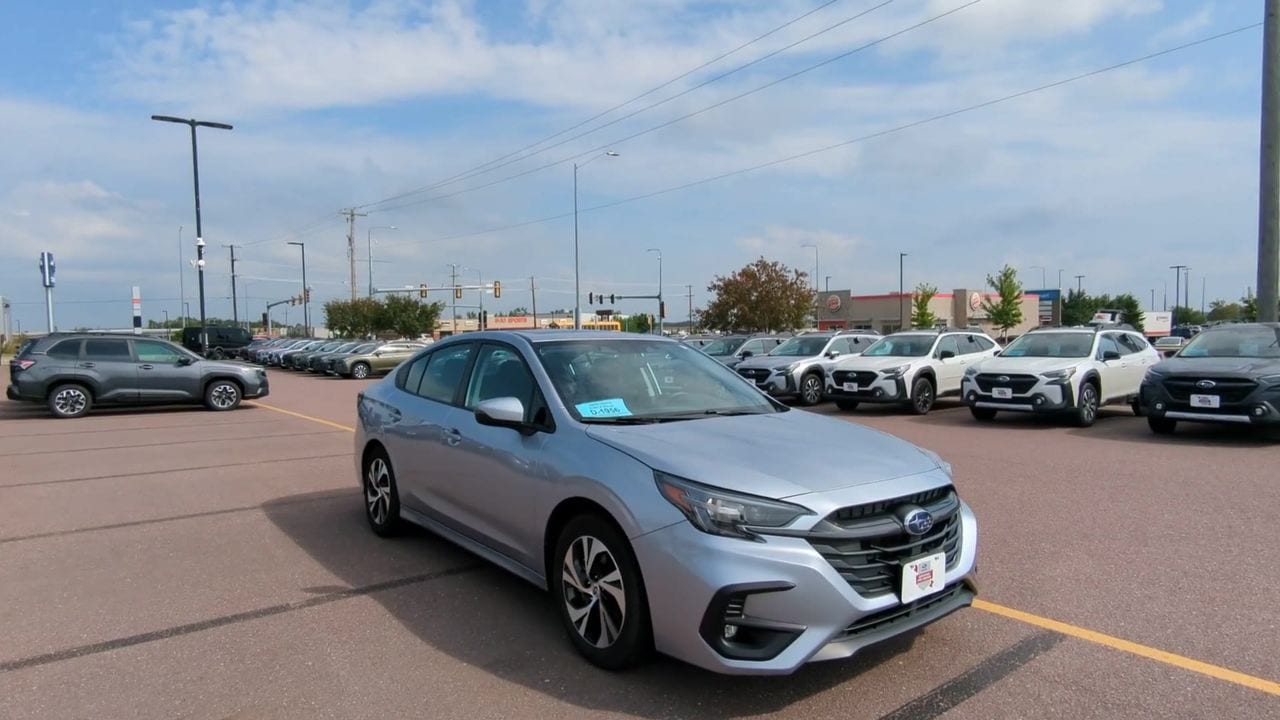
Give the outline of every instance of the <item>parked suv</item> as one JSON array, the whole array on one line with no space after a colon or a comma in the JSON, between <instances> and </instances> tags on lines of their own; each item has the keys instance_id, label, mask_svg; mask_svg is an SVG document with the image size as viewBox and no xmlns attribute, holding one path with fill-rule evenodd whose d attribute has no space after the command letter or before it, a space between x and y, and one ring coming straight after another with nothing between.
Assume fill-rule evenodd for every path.
<instances>
[{"instance_id":1,"label":"parked suv","mask_svg":"<svg viewBox=\"0 0 1280 720\"><path fill-rule=\"evenodd\" d=\"M207 356L214 359L219 359L238 356L242 350L250 345L253 339L249 332L243 328L237 327L215 327L211 326L203 329L207 336ZM198 354L202 352L201 333L201 327L187 327L182 330L182 346L190 351Z\"/></svg>"},{"instance_id":2,"label":"parked suv","mask_svg":"<svg viewBox=\"0 0 1280 720\"><path fill-rule=\"evenodd\" d=\"M878 334L865 332L833 333L820 333L800 335L787 340L766 355L750 357L740 362L735 369L739 374L755 383L758 388L776 397L794 397L804 406L814 405L822 400L826 378L839 357L857 355L880 339Z\"/></svg>"},{"instance_id":3,"label":"parked suv","mask_svg":"<svg viewBox=\"0 0 1280 720\"><path fill-rule=\"evenodd\" d=\"M1280 323L1252 323L1214 326L1196 335L1176 357L1164 360L1148 369L1141 386L1140 402L1152 431L1158 434L1172 434L1180 421L1280 426Z\"/></svg>"},{"instance_id":4,"label":"parked suv","mask_svg":"<svg viewBox=\"0 0 1280 720\"><path fill-rule=\"evenodd\" d=\"M767 354L787 339L786 338L772 335L730 335L718 339L700 348L705 353L728 367L733 368L746 358Z\"/></svg>"},{"instance_id":5,"label":"parked suv","mask_svg":"<svg viewBox=\"0 0 1280 720\"><path fill-rule=\"evenodd\" d=\"M204 403L210 410L223 411L238 407L242 398L264 397L270 392L265 370L238 364L207 360L175 344L163 340L89 333L85 334L55 334L41 339L30 345L10 363L11 382L6 391L8 399L47 403L52 413L61 419L83 416L95 405L118 405Z\"/></svg>"},{"instance_id":6,"label":"parked suv","mask_svg":"<svg viewBox=\"0 0 1280 720\"><path fill-rule=\"evenodd\" d=\"M1050 328L1033 330L1015 340L998 357L970 365L964 375L963 396L975 419L992 420L999 411L1069 414L1077 426L1086 427L1096 422L1099 406L1128 403L1138 412L1137 398L1142 379L1148 368L1160 361L1160 355L1141 334L1131 329L1115 329L1114 325L1095 328Z\"/></svg>"},{"instance_id":7,"label":"parked suv","mask_svg":"<svg viewBox=\"0 0 1280 720\"><path fill-rule=\"evenodd\" d=\"M333 372L339 376L360 379L383 374L389 372L414 353L424 347L425 343L414 341L394 341L382 343L365 353L342 356L333 362Z\"/></svg>"},{"instance_id":8,"label":"parked suv","mask_svg":"<svg viewBox=\"0 0 1280 720\"><path fill-rule=\"evenodd\" d=\"M941 329L903 331L882 338L859 356L838 361L833 368L826 386L827 393L843 410L854 410L861 402L904 404L917 414L928 414L938 397L960 394L963 375L972 363L995 356L999 348L995 341L980 331Z\"/></svg>"}]
</instances>

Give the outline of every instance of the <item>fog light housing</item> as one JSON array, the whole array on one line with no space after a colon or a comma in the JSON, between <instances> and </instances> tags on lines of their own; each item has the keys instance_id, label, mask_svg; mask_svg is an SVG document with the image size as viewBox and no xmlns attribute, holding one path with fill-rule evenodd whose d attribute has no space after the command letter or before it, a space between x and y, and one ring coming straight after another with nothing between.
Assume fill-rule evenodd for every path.
<instances>
[{"instance_id":1,"label":"fog light housing","mask_svg":"<svg viewBox=\"0 0 1280 720\"><path fill-rule=\"evenodd\" d=\"M726 586L716 592L709 603L699 627L699 634L708 645L721 656L730 659L764 661L776 657L808 628L804 626L753 617L745 613L746 600L750 595L786 591L795 588L792 582L749 583Z\"/></svg>"},{"instance_id":2,"label":"fog light housing","mask_svg":"<svg viewBox=\"0 0 1280 720\"><path fill-rule=\"evenodd\" d=\"M971 390L966 397L969 402L975 402L977 398L977 394Z\"/></svg>"},{"instance_id":3,"label":"fog light housing","mask_svg":"<svg viewBox=\"0 0 1280 720\"><path fill-rule=\"evenodd\" d=\"M1259 405L1254 408L1254 415L1257 417L1261 417L1265 416L1268 412L1267 406L1263 405Z\"/></svg>"},{"instance_id":4,"label":"fog light housing","mask_svg":"<svg viewBox=\"0 0 1280 720\"><path fill-rule=\"evenodd\" d=\"M879 398L883 396L883 390L878 388L874 390L873 395L874 397Z\"/></svg>"},{"instance_id":5,"label":"fog light housing","mask_svg":"<svg viewBox=\"0 0 1280 720\"><path fill-rule=\"evenodd\" d=\"M723 632L723 637L727 640L732 640L736 636L737 632L737 626L730 624L725 624Z\"/></svg>"},{"instance_id":6,"label":"fog light housing","mask_svg":"<svg viewBox=\"0 0 1280 720\"><path fill-rule=\"evenodd\" d=\"M1045 397L1037 395L1034 399L1034 404L1038 406L1038 405L1042 405L1045 401Z\"/></svg>"},{"instance_id":7,"label":"fog light housing","mask_svg":"<svg viewBox=\"0 0 1280 720\"><path fill-rule=\"evenodd\" d=\"M1156 402L1154 405L1154 409L1158 410L1159 411L1163 411L1165 408L1165 404L1162 402Z\"/></svg>"}]
</instances>

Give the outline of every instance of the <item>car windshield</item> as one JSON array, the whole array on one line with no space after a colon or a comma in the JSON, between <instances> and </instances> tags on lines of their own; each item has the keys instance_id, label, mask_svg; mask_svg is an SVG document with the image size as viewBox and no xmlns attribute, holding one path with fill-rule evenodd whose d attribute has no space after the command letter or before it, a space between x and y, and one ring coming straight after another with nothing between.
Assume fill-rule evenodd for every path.
<instances>
[{"instance_id":1,"label":"car windshield","mask_svg":"<svg viewBox=\"0 0 1280 720\"><path fill-rule=\"evenodd\" d=\"M711 342L703 347L702 351L709 355L718 356L725 356L734 354L741 345L745 344L746 338L725 338Z\"/></svg>"},{"instance_id":2,"label":"car windshield","mask_svg":"<svg viewBox=\"0 0 1280 720\"><path fill-rule=\"evenodd\" d=\"M1274 358L1280 358L1280 329L1264 326L1228 328L1202 332L1189 341L1179 354L1180 358L1213 357Z\"/></svg>"},{"instance_id":3,"label":"car windshield","mask_svg":"<svg viewBox=\"0 0 1280 720\"><path fill-rule=\"evenodd\" d=\"M1095 334L1086 332L1065 333L1037 332L1021 336L1002 351L1001 356L1007 357L1081 358L1089 356L1092 350Z\"/></svg>"},{"instance_id":4,"label":"car windshield","mask_svg":"<svg viewBox=\"0 0 1280 720\"><path fill-rule=\"evenodd\" d=\"M657 340L606 340L542 342L536 346L537 356L564 404L577 419L591 423L632 423L695 419L719 415L757 414L783 412L785 408L770 400L727 368L698 351L682 343Z\"/></svg>"},{"instance_id":5,"label":"car windshield","mask_svg":"<svg viewBox=\"0 0 1280 720\"><path fill-rule=\"evenodd\" d=\"M882 357L918 357L926 355L931 351L937 336L918 334L916 335L903 335L889 336L881 339L862 353L863 356Z\"/></svg>"},{"instance_id":6,"label":"car windshield","mask_svg":"<svg viewBox=\"0 0 1280 720\"><path fill-rule=\"evenodd\" d=\"M807 336L791 338L767 354L777 356L811 357L820 354L830 340L830 336Z\"/></svg>"},{"instance_id":7,"label":"car windshield","mask_svg":"<svg viewBox=\"0 0 1280 720\"><path fill-rule=\"evenodd\" d=\"M361 354L370 352L378 347L378 343L366 343L355 348L350 351L353 354Z\"/></svg>"}]
</instances>

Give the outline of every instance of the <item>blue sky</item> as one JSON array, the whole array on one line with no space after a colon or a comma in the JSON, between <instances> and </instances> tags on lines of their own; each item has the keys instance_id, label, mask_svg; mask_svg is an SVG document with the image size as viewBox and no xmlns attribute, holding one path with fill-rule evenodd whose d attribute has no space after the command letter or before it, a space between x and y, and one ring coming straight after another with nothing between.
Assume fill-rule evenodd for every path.
<instances>
[{"instance_id":1,"label":"blue sky","mask_svg":"<svg viewBox=\"0 0 1280 720\"><path fill-rule=\"evenodd\" d=\"M179 225L186 259L194 255L189 144L183 128L148 121L154 113L232 122L236 130L201 134L201 174L210 315L230 315L227 243L237 243L250 314L299 290L296 238L305 242L315 299L349 295L342 207L369 204L357 227L360 291L366 284L365 231L374 227L375 285L445 284L452 262L506 286L493 310L529 304L528 277L536 277L539 310L573 306L572 220L564 218L499 230L572 210L572 157L605 146L621 156L594 160L580 172L580 205L590 209L896 127L1262 20L1261 3L1178 0L985 0L829 65L640 137L626 137L737 95L962 5L966 0L896 0L741 72L533 157L388 204L378 200L432 185L556 133L661 84L821 4L823 0L544 0L320 2L11 2L0 24L0 218L0 289L24 327L44 327L36 260L41 249L57 254L59 326L126 326L131 285L141 285L147 317L178 314ZM733 177L581 215L583 291L652 294L658 275L652 247L662 248L671 317L682 320L690 284L695 306L705 303L707 282L762 255L811 272L817 244L823 282L869 294L897 288L897 253L908 251L907 282L974 288L1004 262L1019 267L1027 284L1080 274L1093 292L1173 293L1171 263L1191 264L1194 305L1203 279L1209 299L1239 297L1255 278L1259 28L1134 66L974 112ZM885 0L838 0L797 23L596 122L641 108L871 8ZM187 267L187 301L195 305L195 273Z\"/></svg>"}]
</instances>

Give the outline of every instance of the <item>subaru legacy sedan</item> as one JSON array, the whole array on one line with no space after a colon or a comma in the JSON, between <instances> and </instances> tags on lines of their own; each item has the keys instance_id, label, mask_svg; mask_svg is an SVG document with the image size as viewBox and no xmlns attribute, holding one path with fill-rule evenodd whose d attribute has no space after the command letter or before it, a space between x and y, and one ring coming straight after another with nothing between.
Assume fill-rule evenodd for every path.
<instances>
[{"instance_id":1,"label":"subaru legacy sedan","mask_svg":"<svg viewBox=\"0 0 1280 720\"><path fill-rule=\"evenodd\" d=\"M872 644L921 627L973 602L977 535L975 516L957 494L949 465L931 452L869 428L787 407L768 397L728 368L686 344L663 338L577 331L475 332L438 343L406 360L393 374L359 394L355 456L368 524L377 535L393 535L406 521L426 528L550 592L571 643L590 662L611 670L637 664L651 649L720 673L784 674L808 662L848 657Z\"/></svg>"}]
</instances>

